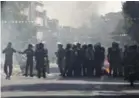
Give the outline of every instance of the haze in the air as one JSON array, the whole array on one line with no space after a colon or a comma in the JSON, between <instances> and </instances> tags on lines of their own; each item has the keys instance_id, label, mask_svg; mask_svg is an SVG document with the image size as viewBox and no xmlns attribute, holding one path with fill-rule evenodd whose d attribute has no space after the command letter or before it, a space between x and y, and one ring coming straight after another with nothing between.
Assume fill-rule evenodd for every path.
<instances>
[{"instance_id":1,"label":"haze in the air","mask_svg":"<svg viewBox=\"0 0 139 98\"><path fill-rule=\"evenodd\" d=\"M79 1L81 2L77 1L76 2L74 1L62 1L52 2L48 1L50 2L44 2L44 6L47 11L47 13L48 17L58 19L60 24L63 25L69 26L76 27L82 26L84 24L88 24L90 20L90 19L93 15L93 17L100 15L105 15L107 13L112 12L116 12L121 11L121 1Z\"/></svg>"}]
</instances>

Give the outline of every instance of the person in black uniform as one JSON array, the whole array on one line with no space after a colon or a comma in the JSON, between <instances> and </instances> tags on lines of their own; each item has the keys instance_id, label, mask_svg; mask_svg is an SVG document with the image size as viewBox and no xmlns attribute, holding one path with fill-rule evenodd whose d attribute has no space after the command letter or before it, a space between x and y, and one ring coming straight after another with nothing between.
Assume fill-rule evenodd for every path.
<instances>
[{"instance_id":1,"label":"person in black uniform","mask_svg":"<svg viewBox=\"0 0 139 98\"><path fill-rule=\"evenodd\" d=\"M99 42L95 47L95 54L94 52L95 56L95 69L96 73L95 76L100 77L102 75L101 71L102 73L101 69L104 62L105 56L105 51L104 46L103 48Z\"/></svg>"},{"instance_id":2,"label":"person in black uniform","mask_svg":"<svg viewBox=\"0 0 139 98\"><path fill-rule=\"evenodd\" d=\"M58 44L58 51L56 52L57 60L58 67L60 72L60 76L63 74L64 66L63 67L64 63L65 51L63 48L63 45L62 44Z\"/></svg>"},{"instance_id":3,"label":"person in black uniform","mask_svg":"<svg viewBox=\"0 0 139 98\"><path fill-rule=\"evenodd\" d=\"M137 46L136 45L129 46L128 53L127 53L127 58L126 61L125 61L127 65L123 67L125 67L125 75L124 75L125 76L125 80L129 75L132 69L136 73L136 72L139 72L139 65L138 65L139 63L138 63L138 60L139 60L139 55L137 51ZM138 78L138 76L132 77L134 79L134 78ZM137 73L138 74L138 73ZM135 74L136 75L136 74Z\"/></svg>"},{"instance_id":4,"label":"person in black uniform","mask_svg":"<svg viewBox=\"0 0 139 98\"><path fill-rule=\"evenodd\" d=\"M87 76L90 76L88 77L93 76L94 76L94 52L93 45L91 44L89 44L88 47L86 54L87 60L87 64L88 62L87 67Z\"/></svg>"},{"instance_id":5,"label":"person in black uniform","mask_svg":"<svg viewBox=\"0 0 139 98\"><path fill-rule=\"evenodd\" d=\"M123 60L126 56L127 58L128 49L129 51L129 47L130 46L126 45L124 47L123 56Z\"/></svg>"},{"instance_id":6,"label":"person in black uniform","mask_svg":"<svg viewBox=\"0 0 139 98\"><path fill-rule=\"evenodd\" d=\"M77 77L81 76L80 75L79 68L79 52L77 46L78 45L74 45L72 49L73 53L72 52L73 56L72 54L73 66L72 64L73 68L72 66L74 72L74 76Z\"/></svg>"},{"instance_id":7,"label":"person in black uniform","mask_svg":"<svg viewBox=\"0 0 139 98\"><path fill-rule=\"evenodd\" d=\"M125 45L124 48L122 61L122 64L124 68L124 77L126 74L126 69L128 65L128 57L129 59L128 55L129 51L129 46L127 45Z\"/></svg>"},{"instance_id":8,"label":"person in black uniform","mask_svg":"<svg viewBox=\"0 0 139 98\"><path fill-rule=\"evenodd\" d=\"M63 74L63 76L67 76L71 77L72 75L72 55L71 44L67 44L65 51L65 68Z\"/></svg>"},{"instance_id":9,"label":"person in black uniform","mask_svg":"<svg viewBox=\"0 0 139 98\"><path fill-rule=\"evenodd\" d=\"M72 76L74 76L75 78L77 71L76 73L76 68L77 66L76 65L77 57L75 53L76 49L77 51L77 47L74 43L72 46L71 55L71 70Z\"/></svg>"},{"instance_id":10,"label":"person in black uniform","mask_svg":"<svg viewBox=\"0 0 139 98\"><path fill-rule=\"evenodd\" d=\"M82 73L81 72L82 67L81 69L82 65L81 56L81 44L79 43L77 43L76 47L77 45L77 48L75 52L77 53L76 56L77 56L76 63L77 68L76 69L76 76L79 77L80 77Z\"/></svg>"},{"instance_id":11,"label":"person in black uniform","mask_svg":"<svg viewBox=\"0 0 139 98\"><path fill-rule=\"evenodd\" d=\"M29 44L27 50L26 48L23 52L19 52L19 53L24 54L26 54L27 59L26 62L25 75L26 76L28 76L28 70L30 70L30 76L33 77L33 58L34 54L33 47L31 44Z\"/></svg>"},{"instance_id":12,"label":"person in black uniform","mask_svg":"<svg viewBox=\"0 0 139 98\"><path fill-rule=\"evenodd\" d=\"M44 44L42 43L41 42L38 46L38 48L35 52L35 57L37 62L36 69L37 67L37 71L38 75L37 73L38 78L42 78L40 77L43 76L43 78L46 78L46 72L45 59L46 58L48 57L47 52L44 48ZM42 74L43 74L44 75L42 75Z\"/></svg>"},{"instance_id":13,"label":"person in black uniform","mask_svg":"<svg viewBox=\"0 0 139 98\"><path fill-rule=\"evenodd\" d=\"M113 70L113 76L116 77L118 76L118 70L121 70L118 68L121 68L121 53L120 49L115 41L114 43L113 41L112 46L113 47L108 48L108 60L110 64L110 75L112 70Z\"/></svg>"},{"instance_id":14,"label":"person in black uniform","mask_svg":"<svg viewBox=\"0 0 139 98\"><path fill-rule=\"evenodd\" d=\"M13 53L17 52L16 51L13 47L12 49L12 44L10 41L7 46L3 51L3 52L5 55L5 60L4 67L4 71L6 75L6 79L10 79L11 74L12 76L13 62ZM9 72L8 70L9 67Z\"/></svg>"},{"instance_id":15,"label":"person in black uniform","mask_svg":"<svg viewBox=\"0 0 139 98\"><path fill-rule=\"evenodd\" d=\"M81 58L82 64L82 70L83 76L87 76L87 59L86 55L87 49L87 45L86 44L82 46L82 52L81 50L82 56L82 60Z\"/></svg>"}]
</instances>

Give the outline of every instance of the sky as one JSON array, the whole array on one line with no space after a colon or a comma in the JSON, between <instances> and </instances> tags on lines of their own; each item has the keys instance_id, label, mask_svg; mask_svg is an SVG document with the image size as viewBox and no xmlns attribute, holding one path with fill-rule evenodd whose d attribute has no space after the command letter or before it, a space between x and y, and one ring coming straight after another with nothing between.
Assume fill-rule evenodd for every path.
<instances>
[{"instance_id":1,"label":"sky","mask_svg":"<svg viewBox=\"0 0 139 98\"><path fill-rule=\"evenodd\" d=\"M59 20L60 25L76 27L82 26L83 24L87 24L90 20L90 19L92 16L97 17L95 16L105 15L106 13L113 12L117 12L121 11L121 1L54 1L56 2L52 1L48 1L50 2L44 2L44 9L48 10L47 11L47 14L51 19L54 18Z\"/></svg>"}]
</instances>

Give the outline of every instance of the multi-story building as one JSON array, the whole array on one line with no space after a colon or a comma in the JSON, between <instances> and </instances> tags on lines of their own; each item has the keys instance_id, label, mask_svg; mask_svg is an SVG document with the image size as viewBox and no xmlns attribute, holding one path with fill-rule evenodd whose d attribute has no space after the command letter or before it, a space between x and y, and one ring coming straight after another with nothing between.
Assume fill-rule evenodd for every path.
<instances>
[{"instance_id":1,"label":"multi-story building","mask_svg":"<svg viewBox=\"0 0 139 98\"><path fill-rule=\"evenodd\" d=\"M44 32L45 32L47 28L46 29L47 24L47 20L46 16L47 18L46 11L42 8L44 7L43 2L39 1L41 2L37 1L33 1L35 2L30 2L29 11L29 16L28 14L29 21L32 21L36 27L36 35L38 40L42 41L43 39Z\"/></svg>"}]
</instances>

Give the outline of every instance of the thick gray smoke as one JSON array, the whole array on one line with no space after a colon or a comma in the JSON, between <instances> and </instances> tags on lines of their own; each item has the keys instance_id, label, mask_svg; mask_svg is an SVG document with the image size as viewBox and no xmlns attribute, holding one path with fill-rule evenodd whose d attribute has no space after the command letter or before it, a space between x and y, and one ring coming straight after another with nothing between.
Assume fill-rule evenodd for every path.
<instances>
[{"instance_id":1,"label":"thick gray smoke","mask_svg":"<svg viewBox=\"0 0 139 98\"><path fill-rule=\"evenodd\" d=\"M105 21L105 19L101 17L101 15L105 15L107 13L113 12L117 12L121 10L121 2L117 1L95 1L89 2L91 1L85 2L86 1L78 2L80 1L74 2L71 1L67 2L63 2L58 1L60 2L44 2L44 9L45 9L47 13L47 17L51 19L56 19L59 21L58 28L59 26L68 26L64 28L61 28L55 32L54 32L51 30L46 31L42 34L41 32L38 36L37 34L37 39L46 41L46 45L49 50L49 54L54 56L54 52L56 51L56 44L55 42L59 41L67 43L69 42L78 41L83 43L83 42L87 43L88 41L89 43L104 42L101 44L105 45L110 44L112 40L110 37L110 33L112 33L115 29L122 16L121 15L120 17L118 13L118 18L115 15L115 13L113 13L106 15L106 18L112 19L109 21ZM18 42L20 40L16 41L16 38L18 38L18 36L13 37L12 31L18 35L21 30L17 27L18 25L17 23L9 26L8 23L4 23L6 24L2 24L2 47L6 47L5 46L9 40L10 41L15 40L13 41L14 43ZM6 14L4 18L17 20L18 17L17 17L12 14ZM7 7L11 5L6 5L4 10L5 12L10 9ZM26 36L27 38L29 33L31 36L31 32L22 31L28 35ZM58 38L57 39L58 36L54 33L60 33L60 37ZM13 13L17 13L15 12L18 11L18 9L14 10L13 9ZM21 49L20 45L18 48L15 44L15 48L20 49ZM26 45L29 43L27 39L26 41L27 41ZM21 27L23 27L27 24L25 24ZM10 30L6 28L10 28L12 30ZM31 31L34 33L35 35L35 31ZM50 29L54 28L52 27L53 28L48 28ZM12 35L12 40L11 38Z\"/></svg>"},{"instance_id":2,"label":"thick gray smoke","mask_svg":"<svg viewBox=\"0 0 139 98\"><path fill-rule=\"evenodd\" d=\"M84 25L90 25L90 23L92 16L95 17L97 17L101 15L102 13L103 15L110 12L116 12L121 10L121 2L119 1L80 1L82 2L76 1L77 2L73 1L66 2L63 1L61 2L44 2L45 6L44 6L47 11L47 13L50 18L54 18L58 19L61 25L71 26L74 27L78 27Z\"/></svg>"},{"instance_id":3,"label":"thick gray smoke","mask_svg":"<svg viewBox=\"0 0 139 98\"><path fill-rule=\"evenodd\" d=\"M75 2L71 1L67 2L63 2L63 1L61 2L44 2L44 6L47 11L47 16L52 19L54 18L59 20L59 24L63 26L67 26L71 27L76 28L76 30L72 30L70 34L70 35L67 36L68 32L61 33L61 39L63 39L62 43L63 42L71 42L76 41L88 43L93 43L100 42L105 46L109 46L113 40L111 37L111 33L115 30L120 20L121 19L123 18L121 14L117 13L117 12L121 11L121 2L119 1L84 1L78 2L80 1ZM68 40L69 36L71 39ZM104 17L101 16L103 15ZM80 35L80 39L79 37ZM67 34L64 34L65 33Z\"/></svg>"}]
</instances>

